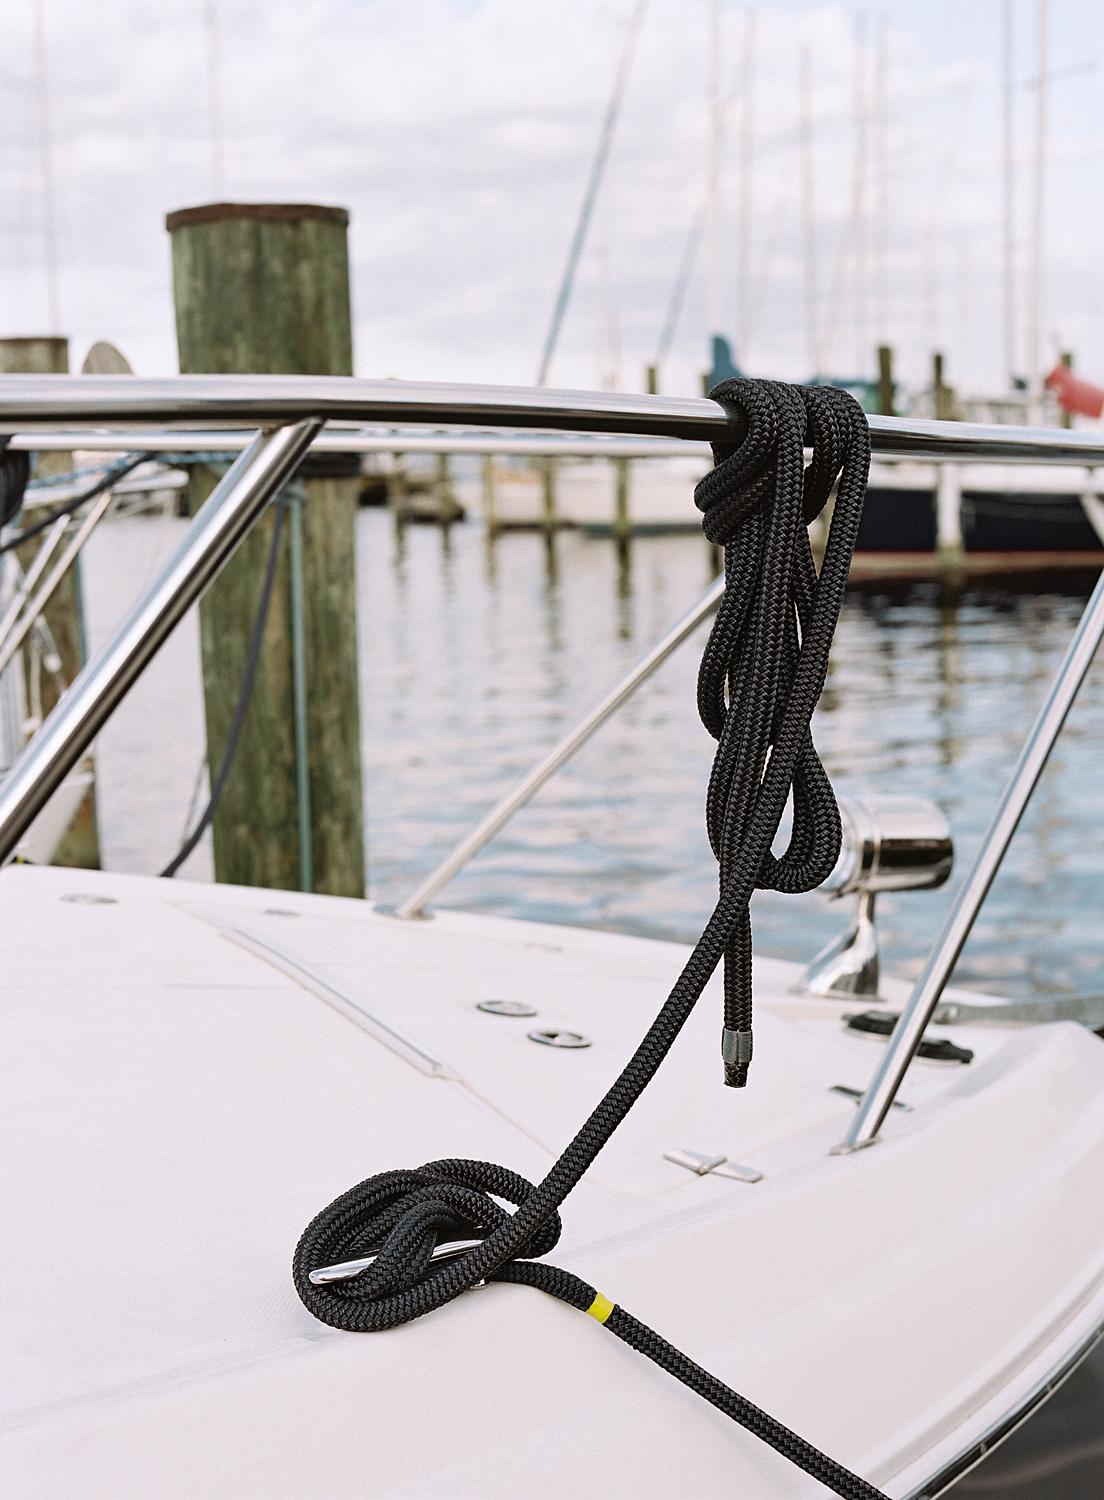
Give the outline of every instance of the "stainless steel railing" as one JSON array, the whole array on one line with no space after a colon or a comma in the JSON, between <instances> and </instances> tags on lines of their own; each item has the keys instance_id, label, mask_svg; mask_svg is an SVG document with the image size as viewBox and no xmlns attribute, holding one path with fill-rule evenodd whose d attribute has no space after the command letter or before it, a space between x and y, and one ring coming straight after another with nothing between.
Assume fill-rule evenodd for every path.
<instances>
[{"instance_id":1,"label":"stainless steel railing","mask_svg":"<svg viewBox=\"0 0 1104 1500\"><path fill-rule=\"evenodd\" d=\"M183 377L155 382L122 377L6 377L0 380L0 432L34 435L63 425L66 432L154 424L159 432L205 428L260 428L189 526L181 545L100 653L90 661L0 784L0 862L5 859L188 607L214 578L275 493L286 483L328 420L396 426L408 424L607 433L697 441L740 436L739 425L709 400L502 388L277 377ZM962 887L847 1136L837 1149L847 1153L874 1142L1104 633L1104 578L1102 574L1030 733L972 870ZM1090 468L1104 463L1104 435L872 417L873 450L882 455L932 460L1062 463ZM664 657L713 603L708 594L629 677L580 726L589 734ZM472 851L511 813L580 743L575 731L471 835ZM405 904L416 909L430 881Z\"/></svg>"},{"instance_id":2,"label":"stainless steel railing","mask_svg":"<svg viewBox=\"0 0 1104 1500\"><path fill-rule=\"evenodd\" d=\"M31 434L39 429L64 426L69 430L145 425L157 430L199 428L255 428L311 419L395 428L407 425L630 435L703 441L740 434L740 426L709 399L486 386L361 380L344 377L226 376L186 376L149 380L126 376L0 376L0 433ZM1076 431L872 416L869 420L875 453L886 457L1010 463L1058 463L1083 467L1104 466L1104 436Z\"/></svg>"},{"instance_id":3,"label":"stainless steel railing","mask_svg":"<svg viewBox=\"0 0 1104 1500\"><path fill-rule=\"evenodd\" d=\"M515 455L529 457L654 459L700 453L706 463L710 452L706 443L667 438L621 437L595 434L574 438L569 434L461 433L445 430L427 435L408 428L387 431L356 424L342 424L325 428L312 446L312 452L355 454L393 453L435 455ZM10 447L27 451L144 452L185 457L197 453L235 453L247 447L252 435L248 429L174 430L146 430L24 431L11 438Z\"/></svg>"}]
</instances>

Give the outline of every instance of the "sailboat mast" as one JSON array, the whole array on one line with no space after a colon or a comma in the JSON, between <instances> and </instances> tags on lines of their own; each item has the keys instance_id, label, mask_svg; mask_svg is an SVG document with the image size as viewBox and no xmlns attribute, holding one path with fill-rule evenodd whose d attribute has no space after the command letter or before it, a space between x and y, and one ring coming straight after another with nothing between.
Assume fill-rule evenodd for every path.
<instances>
[{"instance_id":1,"label":"sailboat mast","mask_svg":"<svg viewBox=\"0 0 1104 1500\"><path fill-rule=\"evenodd\" d=\"M60 306L52 143L52 131L49 92L48 62L44 7L44 0L34 0L33 44L38 97L40 173L43 211L43 258L46 277L47 313L50 331L56 334L60 329Z\"/></svg>"},{"instance_id":2,"label":"sailboat mast","mask_svg":"<svg viewBox=\"0 0 1104 1500\"><path fill-rule=\"evenodd\" d=\"M1014 71L1014 0L1004 0L1002 23L1003 94L1002 123L1003 294L1003 337L1006 390L1013 390L1016 368L1015 209L1015 94Z\"/></svg>"},{"instance_id":3,"label":"sailboat mast","mask_svg":"<svg viewBox=\"0 0 1104 1500\"><path fill-rule=\"evenodd\" d=\"M875 293L875 309L878 342L889 342L888 246L889 228L888 187L888 83L889 57L887 24L884 16L879 19L875 53L872 106L874 161Z\"/></svg>"},{"instance_id":4,"label":"sailboat mast","mask_svg":"<svg viewBox=\"0 0 1104 1500\"><path fill-rule=\"evenodd\" d=\"M710 260L708 312L711 336L721 333L724 325L723 222L721 196L724 138L724 102L722 98L720 52L721 45L720 0L710 0L710 62L709 87L711 108L710 167L708 196Z\"/></svg>"},{"instance_id":5,"label":"sailboat mast","mask_svg":"<svg viewBox=\"0 0 1104 1500\"><path fill-rule=\"evenodd\" d=\"M856 342L856 369L860 374L869 360L867 307L868 275L865 193L867 158L867 112L866 89L867 56L866 35L866 14L861 10L856 17L855 34L854 114L855 118L854 177L853 191L855 248L854 253L854 311Z\"/></svg>"},{"instance_id":6,"label":"sailboat mast","mask_svg":"<svg viewBox=\"0 0 1104 1500\"><path fill-rule=\"evenodd\" d=\"M540 358L536 381L537 386L545 386L560 331L570 298L576 272L610 152L648 0L637 0L630 22L609 102L604 116L586 189L572 238Z\"/></svg>"},{"instance_id":7,"label":"sailboat mast","mask_svg":"<svg viewBox=\"0 0 1104 1500\"><path fill-rule=\"evenodd\" d=\"M741 74L740 188L738 234L738 290L737 294L738 336L737 359L744 364L752 312L752 262L753 196L755 55L757 14L753 7L746 11Z\"/></svg>"},{"instance_id":8,"label":"sailboat mast","mask_svg":"<svg viewBox=\"0 0 1104 1500\"><path fill-rule=\"evenodd\" d=\"M211 154L211 176L213 195L219 199L225 197L225 151L222 102L221 52L217 0L206 0L205 13L207 44L209 127Z\"/></svg>"},{"instance_id":9,"label":"sailboat mast","mask_svg":"<svg viewBox=\"0 0 1104 1500\"><path fill-rule=\"evenodd\" d=\"M1045 215L1045 177L1047 145L1048 63L1048 0L1037 0L1037 60L1038 68L1036 110L1035 170L1032 214L1029 377L1033 415L1037 418L1042 395L1042 357L1043 279Z\"/></svg>"},{"instance_id":10,"label":"sailboat mast","mask_svg":"<svg viewBox=\"0 0 1104 1500\"><path fill-rule=\"evenodd\" d=\"M802 243L804 266L804 305L810 379L822 373L818 328L817 265L815 179L813 151L812 105L813 72L809 45L805 44L801 47L799 83L800 117L799 121Z\"/></svg>"}]
</instances>

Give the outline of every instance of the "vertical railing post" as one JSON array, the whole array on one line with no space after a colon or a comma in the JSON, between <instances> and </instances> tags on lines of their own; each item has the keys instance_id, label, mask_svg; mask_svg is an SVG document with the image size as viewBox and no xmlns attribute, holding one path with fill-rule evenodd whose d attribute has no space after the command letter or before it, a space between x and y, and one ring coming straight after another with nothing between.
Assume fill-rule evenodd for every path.
<instances>
[{"instance_id":1,"label":"vertical railing post","mask_svg":"<svg viewBox=\"0 0 1104 1500\"><path fill-rule=\"evenodd\" d=\"M47 716L67 686L80 672L88 654L84 626L81 559L77 556L73 566L60 579L43 613L44 624L56 646L61 666L60 674L44 674L40 686L42 715ZM63 336L0 338L0 375L61 375L69 372L69 340ZM96 869L101 864L94 784L89 790L54 855L55 864ZM35 470L42 477L71 471L74 456L69 452L52 452L39 456ZM22 566L31 566L35 554L30 543L17 554Z\"/></svg>"},{"instance_id":2,"label":"vertical railing post","mask_svg":"<svg viewBox=\"0 0 1104 1500\"><path fill-rule=\"evenodd\" d=\"M889 1040L885 1053L844 1141L834 1151L842 1155L874 1143L966 941L1104 633L1104 577L1102 573L1028 735L1015 768L1000 799L973 866L959 890L936 943Z\"/></svg>"},{"instance_id":3,"label":"vertical railing post","mask_svg":"<svg viewBox=\"0 0 1104 1500\"><path fill-rule=\"evenodd\" d=\"M7 860L55 790L91 746L97 733L183 616L217 575L278 490L293 474L321 425L318 421L305 421L259 434L225 474L190 525L180 545L101 650L87 664L0 782L0 864Z\"/></svg>"}]
</instances>

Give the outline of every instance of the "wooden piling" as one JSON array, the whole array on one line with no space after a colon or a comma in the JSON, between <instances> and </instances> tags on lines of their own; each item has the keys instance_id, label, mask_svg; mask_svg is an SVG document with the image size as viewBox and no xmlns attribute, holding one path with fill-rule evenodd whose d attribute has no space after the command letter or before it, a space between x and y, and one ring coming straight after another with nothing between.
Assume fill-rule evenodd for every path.
<instances>
[{"instance_id":1,"label":"wooden piling","mask_svg":"<svg viewBox=\"0 0 1104 1500\"><path fill-rule=\"evenodd\" d=\"M659 394L659 367L657 363L649 363L645 368L645 389L647 394Z\"/></svg>"},{"instance_id":2,"label":"wooden piling","mask_svg":"<svg viewBox=\"0 0 1104 1500\"><path fill-rule=\"evenodd\" d=\"M482 470L483 478L483 504L485 528L488 536L496 535L499 528L498 524L495 476L495 460L493 455L487 453L483 458Z\"/></svg>"},{"instance_id":3,"label":"wooden piling","mask_svg":"<svg viewBox=\"0 0 1104 1500\"><path fill-rule=\"evenodd\" d=\"M1061 365L1069 370L1073 368L1074 360L1072 351L1062 351L1059 356ZM1062 409L1059 420L1062 427L1066 429L1072 428L1072 415L1068 410Z\"/></svg>"},{"instance_id":4,"label":"wooden piling","mask_svg":"<svg viewBox=\"0 0 1104 1500\"><path fill-rule=\"evenodd\" d=\"M454 518L455 503L453 499L449 455L441 452L437 457L435 488L435 495L437 503L438 519L442 525L448 525Z\"/></svg>"},{"instance_id":5,"label":"wooden piling","mask_svg":"<svg viewBox=\"0 0 1104 1500\"><path fill-rule=\"evenodd\" d=\"M935 466L935 489L936 527L938 561L941 569L955 571L962 565L964 549L960 465L944 460Z\"/></svg>"},{"instance_id":6,"label":"wooden piling","mask_svg":"<svg viewBox=\"0 0 1104 1500\"><path fill-rule=\"evenodd\" d=\"M887 345L879 345L877 350L878 368L878 410L881 415L895 416L893 366L893 349Z\"/></svg>"},{"instance_id":7,"label":"wooden piling","mask_svg":"<svg viewBox=\"0 0 1104 1500\"><path fill-rule=\"evenodd\" d=\"M630 495L630 459L622 457L614 459L615 481L614 536L618 543L623 546L627 544L631 534Z\"/></svg>"},{"instance_id":8,"label":"wooden piling","mask_svg":"<svg viewBox=\"0 0 1104 1500\"><path fill-rule=\"evenodd\" d=\"M961 477L959 465L948 461L935 464L935 494L936 544L938 561L941 571L955 573L961 568L964 546L962 523ZM944 382L944 355L936 351L932 357L933 412L936 420L955 420L955 391Z\"/></svg>"},{"instance_id":9,"label":"wooden piling","mask_svg":"<svg viewBox=\"0 0 1104 1500\"><path fill-rule=\"evenodd\" d=\"M54 673L42 672L38 691L43 715L50 713L67 685L77 675L86 658L82 603L81 562L79 556L60 582L44 612L43 621L54 641L60 663L60 680ZM20 337L0 339L0 374L68 374L69 368L68 338L61 337ZM74 820L55 853L54 864L85 868L100 868L100 854L94 786L83 801ZM71 471L74 457L70 452L43 453L36 458L35 471L39 477ZM33 559L41 539L34 539L16 552L21 566L27 567ZM30 654L24 652L25 672L30 672ZM32 684L26 675L28 692Z\"/></svg>"},{"instance_id":10,"label":"wooden piling","mask_svg":"<svg viewBox=\"0 0 1104 1500\"><path fill-rule=\"evenodd\" d=\"M540 460L541 470L542 498L542 528L547 539L554 535L558 525L556 494L556 460L551 456L547 456Z\"/></svg>"},{"instance_id":11,"label":"wooden piling","mask_svg":"<svg viewBox=\"0 0 1104 1500\"><path fill-rule=\"evenodd\" d=\"M408 490L405 455L399 450L391 454L392 464L386 475L387 499L395 519L396 526L401 529L408 518Z\"/></svg>"},{"instance_id":12,"label":"wooden piling","mask_svg":"<svg viewBox=\"0 0 1104 1500\"><path fill-rule=\"evenodd\" d=\"M954 420L955 411L954 390L944 383L944 355L940 352L935 352L932 357L933 414L937 420Z\"/></svg>"},{"instance_id":13,"label":"wooden piling","mask_svg":"<svg viewBox=\"0 0 1104 1500\"><path fill-rule=\"evenodd\" d=\"M307 497L302 516L302 591L309 785L312 820L310 859L300 847L296 777L292 586L286 536L245 730L212 827L217 880L287 889L301 888L307 870L319 892L356 896L365 893L365 862L356 635L355 477L321 458L308 460L303 472ZM168 214L180 369L186 373L352 374L352 353L346 210L315 205L216 203ZM221 760L239 693L273 534L274 516L270 513L248 538L203 600L200 611L208 762L212 775ZM207 497L217 476L202 468L189 481L189 504L193 510Z\"/></svg>"}]
</instances>

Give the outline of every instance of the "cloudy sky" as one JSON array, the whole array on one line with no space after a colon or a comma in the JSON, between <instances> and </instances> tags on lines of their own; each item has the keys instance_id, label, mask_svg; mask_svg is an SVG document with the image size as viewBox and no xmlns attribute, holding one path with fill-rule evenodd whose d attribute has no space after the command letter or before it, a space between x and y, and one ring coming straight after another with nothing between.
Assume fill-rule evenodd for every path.
<instances>
[{"instance_id":1,"label":"cloudy sky","mask_svg":"<svg viewBox=\"0 0 1104 1500\"><path fill-rule=\"evenodd\" d=\"M350 208L358 374L531 382L634 0L216 0L225 197L334 203ZM905 379L922 381L933 346L946 349L951 379L976 391L1000 386L1005 366L1001 284L1001 0L759 0L721 0L720 72L728 105L719 268L725 322L751 372L803 378L815 353L836 374L870 368L876 342L892 342ZM115 340L141 374L169 373L175 366L166 212L214 196L208 0L38 0L45 15L61 322L77 364L94 338ZM706 188L709 130L710 0L650 0L609 166L551 375L554 384L640 388L644 364L654 357L683 249ZM1070 346L1084 371L1104 381L1104 306L1100 270L1104 215L1104 6L1096 0L1050 0L1042 332L1043 360ZM33 0L5 0L0 243L0 333L49 332ZM1015 30L1017 366L1027 362L1036 148L1037 0L1012 0ZM712 241L705 237L664 373L665 389L695 391L705 359ZM855 182L859 29L865 31L865 170ZM801 140L810 139L816 189L803 211ZM884 106L877 104L874 63L885 54ZM803 57L809 70L806 135L801 122ZM809 235L817 293L808 297ZM742 142L750 143L751 173L741 172Z\"/></svg>"}]
</instances>

